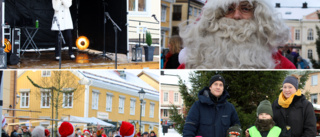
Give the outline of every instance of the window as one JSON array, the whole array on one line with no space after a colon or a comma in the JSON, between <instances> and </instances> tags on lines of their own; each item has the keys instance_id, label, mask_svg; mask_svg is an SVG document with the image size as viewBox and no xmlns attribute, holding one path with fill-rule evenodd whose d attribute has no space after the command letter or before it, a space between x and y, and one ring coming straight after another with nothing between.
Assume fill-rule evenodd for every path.
<instances>
[{"instance_id":1,"label":"window","mask_svg":"<svg viewBox=\"0 0 320 137\"><path fill-rule=\"evenodd\" d=\"M146 12L146 0L129 0L129 11L142 12Z\"/></svg>"},{"instance_id":2,"label":"window","mask_svg":"<svg viewBox=\"0 0 320 137\"><path fill-rule=\"evenodd\" d=\"M120 95L119 100L119 109L118 113L124 113L124 109L125 97Z\"/></svg>"},{"instance_id":3,"label":"window","mask_svg":"<svg viewBox=\"0 0 320 137\"><path fill-rule=\"evenodd\" d=\"M165 37L165 31L161 31L161 47L164 48L165 47L164 43L165 45L165 39L166 35Z\"/></svg>"},{"instance_id":4,"label":"window","mask_svg":"<svg viewBox=\"0 0 320 137\"><path fill-rule=\"evenodd\" d=\"M145 131L145 126L143 125L141 125L141 133L144 133Z\"/></svg>"},{"instance_id":5,"label":"window","mask_svg":"<svg viewBox=\"0 0 320 137\"><path fill-rule=\"evenodd\" d=\"M106 111L110 111L111 113L112 109L112 100L113 94L111 93L107 93L106 102Z\"/></svg>"},{"instance_id":6,"label":"window","mask_svg":"<svg viewBox=\"0 0 320 137\"><path fill-rule=\"evenodd\" d=\"M312 50L310 48L308 51L308 58L310 59L314 58L312 56Z\"/></svg>"},{"instance_id":7,"label":"window","mask_svg":"<svg viewBox=\"0 0 320 137\"><path fill-rule=\"evenodd\" d=\"M194 16L196 17L198 12L197 8L194 8Z\"/></svg>"},{"instance_id":8,"label":"window","mask_svg":"<svg viewBox=\"0 0 320 137\"><path fill-rule=\"evenodd\" d=\"M154 116L154 108L155 104L154 103L150 103L150 113L149 114L150 118L153 118Z\"/></svg>"},{"instance_id":9,"label":"window","mask_svg":"<svg viewBox=\"0 0 320 137\"><path fill-rule=\"evenodd\" d=\"M136 99L135 98L131 98L130 103L130 115L135 115L135 109Z\"/></svg>"},{"instance_id":10,"label":"window","mask_svg":"<svg viewBox=\"0 0 320 137\"><path fill-rule=\"evenodd\" d=\"M179 27L172 27L172 36L175 35L179 35Z\"/></svg>"},{"instance_id":11,"label":"window","mask_svg":"<svg viewBox=\"0 0 320 137\"><path fill-rule=\"evenodd\" d=\"M313 104L317 104L317 94L311 94L311 103Z\"/></svg>"},{"instance_id":12,"label":"window","mask_svg":"<svg viewBox=\"0 0 320 137\"><path fill-rule=\"evenodd\" d=\"M51 97L50 90L46 89L41 89L41 108L50 108L50 99Z\"/></svg>"},{"instance_id":13,"label":"window","mask_svg":"<svg viewBox=\"0 0 320 137\"><path fill-rule=\"evenodd\" d=\"M192 15L192 13L193 7L191 5L188 10L188 14L191 15Z\"/></svg>"},{"instance_id":14,"label":"window","mask_svg":"<svg viewBox=\"0 0 320 137\"><path fill-rule=\"evenodd\" d=\"M178 93L174 93L174 102L178 102Z\"/></svg>"},{"instance_id":15,"label":"window","mask_svg":"<svg viewBox=\"0 0 320 137\"><path fill-rule=\"evenodd\" d=\"M99 95L101 93L97 90L92 90L92 109L94 109L98 110L99 99Z\"/></svg>"},{"instance_id":16,"label":"window","mask_svg":"<svg viewBox=\"0 0 320 137\"><path fill-rule=\"evenodd\" d=\"M172 18L173 16L172 20L176 21L180 21L181 20L181 16L182 12L181 14L182 8L182 6L180 5L174 5L173 8L173 14Z\"/></svg>"},{"instance_id":17,"label":"window","mask_svg":"<svg viewBox=\"0 0 320 137\"><path fill-rule=\"evenodd\" d=\"M201 9L199 9L198 12L199 15L201 15Z\"/></svg>"},{"instance_id":18,"label":"window","mask_svg":"<svg viewBox=\"0 0 320 137\"><path fill-rule=\"evenodd\" d=\"M318 76L317 75L313 75L311 78L311 84L312 86L316 86L318 82Z\"/></svg>"},{"instance_id":19,"label":"window","mask_svg":"<svg viewBox=\"0 0 320 137\"><path fill-rule=\"evenodd\" d=\"M51 75L51 71L43 70L41 74L42 74L42 77L50 77Z\"/></svg>"},{"instance_id":20,"label":"window","mask_svg":"<svg viewBox=\"0 0 320 137\"><path fill-rule=\"evenodd\" d=\"M145 114L145 104L147 103L143 102L142 107L142 112L141 116L143 116L144 118Z\"/></svg>"},{"instance_id":21,"label":"window","mask_svg":"<svg viewBox=\"0 0 320 137\"><path fill-rule=\"evenodd\" d=\"M30 99L29 94L30 90L26 92L24 92L20 91L21 95L20 106L22 108L28 108L29 107L29 103Z\"/></svg>"},{"instance_id":22,"label":"window","mask_svg":"<svg viewBox=\"0 0 320 137\"><path fill-rule=\"evenodd\" d=\"M300 40L300 31L301 30L297 29L295 31L295 40Z\"/></svg>"},{"instance_id":23,"label":"window","mask_svg":"<svg viewBox=\"0 0 320 137\"><path fill-rule=\"evenodd\" d=\"M63 107L66 108L72 108L73 106L73 93L63 93L63 100L64 98L63 103Z\"/></svg>"},{"instance_id":24,"label":"window","mask_svg":"<svg viewBox=\"0 0 320 137\"><path fill-rule=\"evenodd\" d=\"M164 92L164 97L163 98L164 100L162 101L168 101L168 92Z\"/></svg>"},{"instance_id":25,"label":"window","mask_svg":"<svg viewBox=\"0 0 320 137\"><path fill-rule=\"evenodd\" d=\"M308 29L308 33L307 40L313 40L313 31L310 27L310 29Z\"/></svg>"},{"instance_id":26,"label":"window","mask_svg":"<svg viewBox=\"0 0 320 137\"><path fill-rule=\"evenodd\" d=\"M168 117L168 110L166 109L163 110L163 115L164 117Z\"/></svg>"},{"instance_id":27,"label":"window","mask_svg":"<svg viewBox=\"0 0 320 137\"><path fill-rule=\"evenodd\" d=\"M163 5L161 7L161 22L166 22L166 17L167 11L166 13L167 9L167 6Z\"/></svg>"}]
</instances>

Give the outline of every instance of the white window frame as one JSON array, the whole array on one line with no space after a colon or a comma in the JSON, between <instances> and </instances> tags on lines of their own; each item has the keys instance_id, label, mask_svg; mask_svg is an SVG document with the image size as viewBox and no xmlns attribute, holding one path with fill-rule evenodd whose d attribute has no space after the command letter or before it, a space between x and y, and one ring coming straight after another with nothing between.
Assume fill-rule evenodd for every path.
<instances>
[{"instance_id":1,"label":"white window frame","mask_svg":"<svg viewBox=\"0 0 320 137\"><path fill-rule=\"evenodd\" d=\"M295 29L295 40L300 40L300 29Z\"/></svg>"},{"instance_id":2,"label":"white window frame","mask_svg":"<svg viewBox=\"0 0 320 137\"><path fill-rule=\"evenodd\" d=\"M41 76L44 77L51 77L51 71L49 70L42 70L41 72Z\"/></svg>"},{"instance_id":3,"label":"white window frame","mask_svg":"<svg viewBox=\"0 0 320 137\"><path fill-rule=\"evenodd\" d=\"M92 109L97 110L98 110L99 102L99 97L100 91L98 90L93 89L92 92Z\"/></svg>"},{"instance_id":4,"label":"white window frame","mask_svg":"<svg viewBox=\"0 0 320 137\"><path fill-rule=\"evenodd\" d=\"M73 99L75 98L73 97L74 94L73 94L73 92L72 93L63 93L63 103L62 106L63 108L73 108ZM71 106L65 106L65 98L66 98L66 95L67 95L67 103L68 103L68 105L69 105L69 102L70 101L69 98L71 96L72 97ZM68 95L67 94L68 94ZM71 95L70 94L71 94Z\"/></svg>"},{"instance_id":5,"label":"white window frame","mask_svg":"<svg viewBox=\"0 0 320 137\"><path fill-rule=\"evenodd\" d=\"M165 48L165 41L166 35L166 31L161 30L161 47L164 48Z\"/></svg>"},{"instance_id":6,"label":"white window frame","mask_svg":"<svg viewBox=\"0 0 320 137\"><path fill-rule=\"evenodd\" d=\"M169 110L165 109L163 111L163 117L168 117L168 111Z\"/></svg>"},{"instance_id":7,"label":"white window frame","mask_svg":"<svg viewBox=\"0 0 320 137\"><path fill-rule=\"evenodd\" d=\"M112 102L113 94L111 93L107 93L106 100L106 111L111 112L112 112Z\"/></svg>"},{"instance_id":8,"label":"white window frame","mask_svg":"<svg viewBox=\"0 0 320 137\"><path fill-rule=\"evenodd\" d=\"M193 12L194 12L193 15L194 13L194 17L196 17L198 13L198 10L195 6Z\"/></svg>"},{"instance_id":9,"label":"white window frame","mask_svg":"<svg viewBox=\"0 0 320 137\"><path fill-rule=\"evenodd\" d=\"M167 92L162 93L164 94L163 97L164 95L163 100L164 102L168 102L169 100L169 93Z\"/></svg>"},{"instance_id":10,"label":"white window frame","mask_svg":"<svg viewBox=\"0 0 320 137\"><path fill-rule=\"evenodd\" d=\"M162 4L161 7L161 22L166 22L167 6L168 5Z\"/></svg>"},{"instance_id":11,"label":"white window frame","mask_svg":"<svg viewBox=\"0 0 320 137\"><path fill-rule=\"evenodd\" d=\"M130 115L135 115L135 112L136 100L135 98L131 98L130 101Z\"/></svg>"},{"instance_id":12,"label":"white window frame","mask_svg":"<svg viewBox=\"0 0 320 137\"><path fill-rule=\"evenodd\" d=\"M179 93L175 92L177 93L174 93L174 102L179 102Z\"/></svg>"},{"instance_id":13,"label":"white window frame","mask_svg":"<svg viewBox=\"0 0 320 137\"><path fill-rule=\"evenodd\" d=\"M314 38L313 29L309 28L307 32L308 33L307 36L307 40L311 41L315 39Z\"/></svg>"},{"instance_id":14,"label":"white window frame","mask_svg":"<svg viewBox=\"0 0 320 137\"><path fill-rule=\"evenodd\" d=\"M50 91L52 90L48 89L40 89L41 94L40 107L41 108L50 108L51 100L51 92ZM48 102L49 102L49 106L43 106L43 101L44 101L46 101L45 102L46 105L47 103ZM45 98L46 99L44 100L43 99L44 95L44 93L46 93ZM47 100L47 98L49 95L49 100Z\"/></svg>"},{"instance_id":15,"label":"white window frame","mask_svg":"<svg viewBox=\"0 0 320 137\"><path fill-rule=\"evenodd\" d=\"M146 102L143 102L142 105L142 109L141 116L144 117L145 117L145 114Z\"/></svg>"},{"instance_id":16,"label":"white window frame","mask_svg":"<svg viewBox=\"0 0 320 137\"><path fill-rule=\"evenodd\" d=\"M22 89L18 92L20 92L20 98L21 96L20 103L20 108L29 108L30 104L30 89ZM27 103L25 102L28 102L28 106L26 106ZM25 100L24 102L23 104L23 100ZM26 98L28 99L23 99ZM29 95L26 95L27 94Z\"/></svg>"},{"instance_id":17,"label":"white window frame","mask_svg":"<svg viewBox=\"0 0 320 137\"><path fill-rule=\"evenodd\" d=\"M308 58L313 58L313 54L312 49L309 49L308 52Z\"/></svg>"},{"instance_id":18,"label":"white window frame","mask_svg":"<svg viewBox=\"0 0 320 137\"><path fill-rule=\"evenodd\" d=\"M193 13L193 7L191 6L189 6L188 13L191 17Z\"/></svg>"},{"instance_id":19,"label":"white window frame","mask_svg":"<svg viewBox=\"0 0 320 137\"><path fill-rule=\"evenodd\" d=\"M315 86L318 85L318 75L312 75L311 78L311 86Z\"/></svg>"},{"instance_id":20,"label":"white window frame","mask_svg":"<svg viewBox=\"0 0 320 137\"><path fill-rule=\"evenodd\" d=\"M318 94L310 94L311 103L314 104L317 104L318 101ZM313 98L314 100L314 96L317 101L316 103L314 103Z\"/></svg>"},{"instance_id":21,"label":"white window frame","mask_svg":"<svg viewBox=\"0 0 320 137\"><path fill-rule=\"evenodd\" d=\"M138 11L138 4L139 0L135 0L135 11L130 11L129 8L129 0L128 1L128 8L129 16L142 17L147 17L151 16L151 12L150 10L151 4L151 0L145 0L146 11Z\"/></svg>"},{"instance_id":22,"label":"white window frame","mask_svg":"<svg viewBox=\"0 0 320 137\"><path fill-rule=\"evenodd\" d=\"M149 108L150 112L149 110L149 116L150 118L154 118L155 102L154 104L154 102L150 102L150 110Z\"/></svg>"},{"instance_id":23,"label":"white window frame","mask_svg":"<svg viewBox=\"0 0 320 137\"><path fill-rule=\"evenodd\" d=\"M120 95L119 98L119 108L118 113L119 113L123 114L124 112L125 100L125 96Z\"/></svg>"}]
</instances>

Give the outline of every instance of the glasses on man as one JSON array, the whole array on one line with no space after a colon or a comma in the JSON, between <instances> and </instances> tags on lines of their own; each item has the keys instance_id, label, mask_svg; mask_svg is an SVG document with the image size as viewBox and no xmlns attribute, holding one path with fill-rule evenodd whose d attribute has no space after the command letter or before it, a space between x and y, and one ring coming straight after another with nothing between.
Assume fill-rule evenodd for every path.
<instances>
[{"instance_id":1,"label":"glasses on man","mask_svg":"<svg viewBox=\"0 0 320 137\"><path fill-rule=\"evenodd\" d=\"M226 16L227 15L233 14L236 10L238 10L243 14L251 14L254 10L254 6L250 3L247 1L243 1L245 2L240 2L238 6L235 4L230 5L227 10L226 12Z\"/></svg>"}]
</instances>

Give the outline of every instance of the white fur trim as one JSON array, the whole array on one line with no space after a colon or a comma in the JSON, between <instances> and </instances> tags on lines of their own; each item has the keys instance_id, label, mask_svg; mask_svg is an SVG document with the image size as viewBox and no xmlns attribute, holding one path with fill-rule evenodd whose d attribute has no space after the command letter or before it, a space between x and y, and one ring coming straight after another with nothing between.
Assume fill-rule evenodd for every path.
<instances>
[{"instance_id":1,"label":"white fur trim","mask_svg":"<svg viewBox=\"0 0 320 137\"><path fill-rule=\"evenodd\" d=\"M186 52L187 48L183 48L180 52L179 55L178 59L179 57L179 63L181 64L185 64L186 62Z\"/></svg>"}]
</instances>

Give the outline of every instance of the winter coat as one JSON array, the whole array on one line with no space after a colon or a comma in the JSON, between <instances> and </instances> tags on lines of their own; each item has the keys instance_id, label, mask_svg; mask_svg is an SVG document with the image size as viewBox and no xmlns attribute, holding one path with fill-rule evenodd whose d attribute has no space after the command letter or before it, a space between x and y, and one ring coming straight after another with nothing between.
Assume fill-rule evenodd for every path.
<instances>
[{"instance_id":1,"label":"winter coat","mask_svg":"<svg viewBox=\"0 0 320 137\"><path fill-rule=\"evenodd\" d=\"M169 52L166 56L166 60L164 66L165 69L177 69L180 64L178 60L179 53L172 54Z\"/></svg>"},{"instance_id":2,"label":"winter coat","mask_svg":"<svg viewBox=\"0 0 320 137\"><path fill-rule=\"evenodd\" d=\"M316 136L317 131L316 130L316 119L313 106L305 97L306 96L302 95L300 96L295 96L292 102L288 108L286 109L281 107L278 103L278 98L274 101L272 106L273 112L274 117L273 118L277 126L281 128L282 130L280 137L312 137ZM286 125L290 126L289 130L288 131Z\"/></svg>"},{"instance_id":3,"label":"winter coat","mask_svg":"<svg viewBox=\"0 0 320 137\"><path fill-rule=\"evenodd\" d=\"M57 22L59 22L60 26L60 31L61 30L73 29L73 24L70 11L69 8L72 4L72 0L52 0L53 7L54 11L54 17L56 17L57 21L55 21L52 25L51 30L56 31L58 31L59 29L58 30Z\"/></svg>"},{"instance_id":4,"label":"winter coat","mask_svg":"<svg viewBox=\"0 0 320 137\"><path fill-rule=\"evenodd\" d=\"M2 134L1 132L2 136L0 137L9 137L9 135L5 132L6 131L2 129Z\"/></svg>"},{"instance_id":5,"label":"winter coat","mask_svg":"<svg viewBox=\"0 0 320 137\"><path fill-rule=\"evenodd\" d=\"M211 90L207 87L203 88L198 94L199 100L194 103L191 108L189 112L184 126L183 133L183 137L193 137L197 136L208 137L222 137L226 136L226 133L229 128L230 127L236 124L240 124L238 116L234 106L226 100L229 96L228 92L224 89L223 93L217 102L212 101L209 96Z\"/></svg>"}]
</instances>

